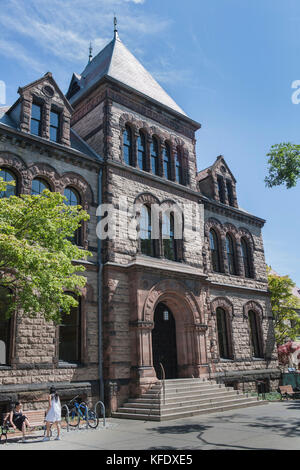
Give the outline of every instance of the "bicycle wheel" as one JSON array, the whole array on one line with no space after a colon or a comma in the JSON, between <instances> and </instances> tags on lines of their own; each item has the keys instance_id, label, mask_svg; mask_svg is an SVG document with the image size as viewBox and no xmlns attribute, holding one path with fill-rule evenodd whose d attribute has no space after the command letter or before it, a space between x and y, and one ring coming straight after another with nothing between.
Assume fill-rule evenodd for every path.
<instances>
[{"instance_id":1,"label":"bicycle wheel","mask_svg":"<svg viewBox=\"0 0 300 470\"><path fill-rule=\"evenodd\" d=\"M98 425L99 424L99 420L95 412L91 410L88 410L88 423L89 427L96 429Z\"/></svg>"},{"instance_id":2,"label":"bicycle wheel","mask_svg":"<svg viewBox=\"0 0 300 470\"><path fill-rule=\"evenodd\" d=\"M74 427L78 427L80 422L80 413L79 413L77 408L75 407L73 407L70 411L68 419L68 422L69 426Z\"/></svg>"}]
</instances>

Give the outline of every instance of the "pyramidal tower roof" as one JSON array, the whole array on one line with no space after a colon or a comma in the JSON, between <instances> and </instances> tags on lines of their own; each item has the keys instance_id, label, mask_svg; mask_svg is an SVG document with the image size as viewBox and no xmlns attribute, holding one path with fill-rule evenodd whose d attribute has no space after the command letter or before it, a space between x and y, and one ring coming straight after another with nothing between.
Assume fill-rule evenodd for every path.
<instances>
[{"instance_id":1,"label":"pyramidal tower roof","mask_svg":"<svg viewBox=\"0 0 300 470\"><path fill-rule=\"evenodd\" d=\"M151 75L126 47L120 39L115 26L114 38L109 44L92 59L91 58L81 75L74 74L71 81L69 89L66 95L71 104L75 102L92 87L104 77L112 79L139 93L148 97L178 113L182 114L186 116L184 112Z\"/></svg>"}]
</instances>

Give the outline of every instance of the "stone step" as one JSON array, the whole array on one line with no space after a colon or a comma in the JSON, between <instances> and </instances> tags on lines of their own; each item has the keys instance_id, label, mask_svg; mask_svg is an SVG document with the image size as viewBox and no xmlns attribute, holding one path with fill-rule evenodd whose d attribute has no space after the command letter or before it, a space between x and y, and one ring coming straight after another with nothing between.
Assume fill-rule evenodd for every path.
<instances>
[{"instance_id":1,"label":"stone step","mask_svg":"<svg viewBox=\"0 0 300 470\"><path fill-rule=\"evenodd\" d=\"M193 388L205 389L208 388L224 388L225 386L224 384L220 384L207 382L203 382L181 383L167 383L167 381L164 385L163 383L152 385L150 390L158 390L163 388L163 384L166 390L172 390L183 389L187 390Z\"/></svg>"},{"instance_id":2,"label":"stone step","mask_svg":"<svg viewBox=\"0 0 300 470\"><path fill-rule=\"evenodd\" d=\"M257 401L256 397L252 398L238 398L232 399L232 397L228 397L228 399L224 399L216 401L205 401L201 403L194 403L196 404L186 403L182 404L182 406L176 405L163 405L160 407L154 407L143 409L145 413L164 416L166 414L174 413L179 412L202 410L209 408L213 408L222 406L226 405ZM118 410L121 412L128 413L140 413L142 408L138 407L128 407L128 404Z\"/></svg>"},{"instance_id":3,"label":"stone step","mask_svg":"<svg viewBox=\"0 0 300 470\"><path fill-rule=\"evenodd\" d=\"M261 400L259 401L251 401L247 400L236 404L225 405L217 407L213 407L200 410L191 411L187 411L172 413L161 415L156 415L144 413L122 413L120 410L116 412L112 413L112 417L116 418L120 418L138 420L161 421L174 419L178 419L192 416L204 414L221 412L233 410L241 408L264 405L269 404L269 402Z\"/></svg>"},{"instance_id":4,"label":"stone step","mask_svg":"<svg viewBox=\"0 0 300 470\"><path fill-rule=\"evenodd\" d=\"M126 404L126 407L131 407L152 408L150 407L161 408L162 406L167 407L171 407L175 405L178 406L182 406L188 403L189 404L212 402L217 400L228 399L238 396L242 396L235 391L231 392L226 393L209 395L198 397L194 397L191 399L185 399L183 402L183 398L171 399L166 399L164 402L163 399L152 400L148 400L141 398L131 399L130 398Z\"/></svg>"},{"instance_id":5,"label":"stone step","mask_svg":"<svg viewBox=\"0 0 300 470\"><path fill-rule=\"evenodd\" d=\"M231 392L235 390L232 388L223 388L221 389L215 389L199 390L185 391L171 392L166 391L164 395L163 389L162 391L158 391L155 393L150 393L150 391L144 394L143 394L141 398L150 399L161 399L165 396L166 399L169 399L177 397L183 397L187 399L190 398L195 397L199 397L216 393L220 392L221 393Z\"/></svg>"},{"instance_id":6,"label":"stone step","mask_svg":"<svg viewBox=\"0 0 300 470\"><path fill-rule=\"evenodd\" d=\"M208 381L210 380L205 380L198 378L187 378L185 379L166 379L164 382L166 385L183 384L191 384L196 383L201 384L212 383L210 384L215 384L218 383L214 380ZM156 384L153 385L158 385L162 383L163 381L162 380L158 380Z\"/></svg>"}]
</instances>

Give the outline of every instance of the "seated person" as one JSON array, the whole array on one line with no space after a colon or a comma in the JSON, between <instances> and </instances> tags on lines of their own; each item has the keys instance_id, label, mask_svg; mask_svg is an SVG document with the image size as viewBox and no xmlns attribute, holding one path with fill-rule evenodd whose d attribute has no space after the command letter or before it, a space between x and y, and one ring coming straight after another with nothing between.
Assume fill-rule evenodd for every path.
<instances>
[{"instance_id":1,"label":"seated person","mask_svg":"<svg viewBox=\"0 0 300 470\"><path fill-rule=\"evenodd\" d=\"M14 430L18 429L20 431L23 433L22 441L24 442L25 440L25 435L26 427L30 427L30 424L27 417L23 414L22 409L22 405L20 402L16 402L15 405L14 409L12 410L10 414L9 421Z\"/></svg>"}]
</instances>

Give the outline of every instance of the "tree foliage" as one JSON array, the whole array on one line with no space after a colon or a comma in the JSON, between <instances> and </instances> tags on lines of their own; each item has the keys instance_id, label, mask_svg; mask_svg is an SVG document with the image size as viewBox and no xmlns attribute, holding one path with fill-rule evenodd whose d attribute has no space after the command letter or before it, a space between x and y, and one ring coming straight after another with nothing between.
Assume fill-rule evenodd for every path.
<instances>
[{"instance_id":1,"label":"tree foliage","mask_svg":"<svg viewBox=\"0 0 300 470\"><path fill-rule=\"evenodd\" d=\"M66 198L61 194L44 190L42 194L38 196L27 195L4 197L0 198L0 284L10 290L10 306L7 316L11 315L15 311L21 310L23 315L33 317L40 313L47 321L53 320L56 324L60 322L62 313L69 314L71 307L77 307L78 302L69 292L80 296L86 283L86 278L79 273L86 269L79 261L85 259L91 254L73 244L71 240L83 220L88 220L89 216L80 206L70 206L65 204ZM4 191L9 183L5 182L0 177L0 191Z\"/></svg>"},{"instance_id":2,"label":"tree foliage","mask_svg":"<svg viewBox=\"0 0 300 470\"><path fill-rule=\"evenodd\" d=\"M296 186L298 180L300 176L300 145L298 145L288 142L274 145L271 147L270 152L266 155L269 157L268 162L269 167L268 169L269 173L265 180L266 185L269 187L277 186L285 184L288 189Z\"/></svg>"},{"instance_id":3,"label":"tree foliage","mask_svg":"<svg viewBox=\"0 0 300 470\"><path fill-rule=\"evenodd\" d=\"M272 271L270 267L268 269L268 282L272 311L274 320L275 336L277 345L283 345L288 340L294 341L300 334L300 318L296 310L300 308L300 303L298 298L293 294L292 290L295 284L288 276L280 276Z\"/></svg>"}]
</instances>

